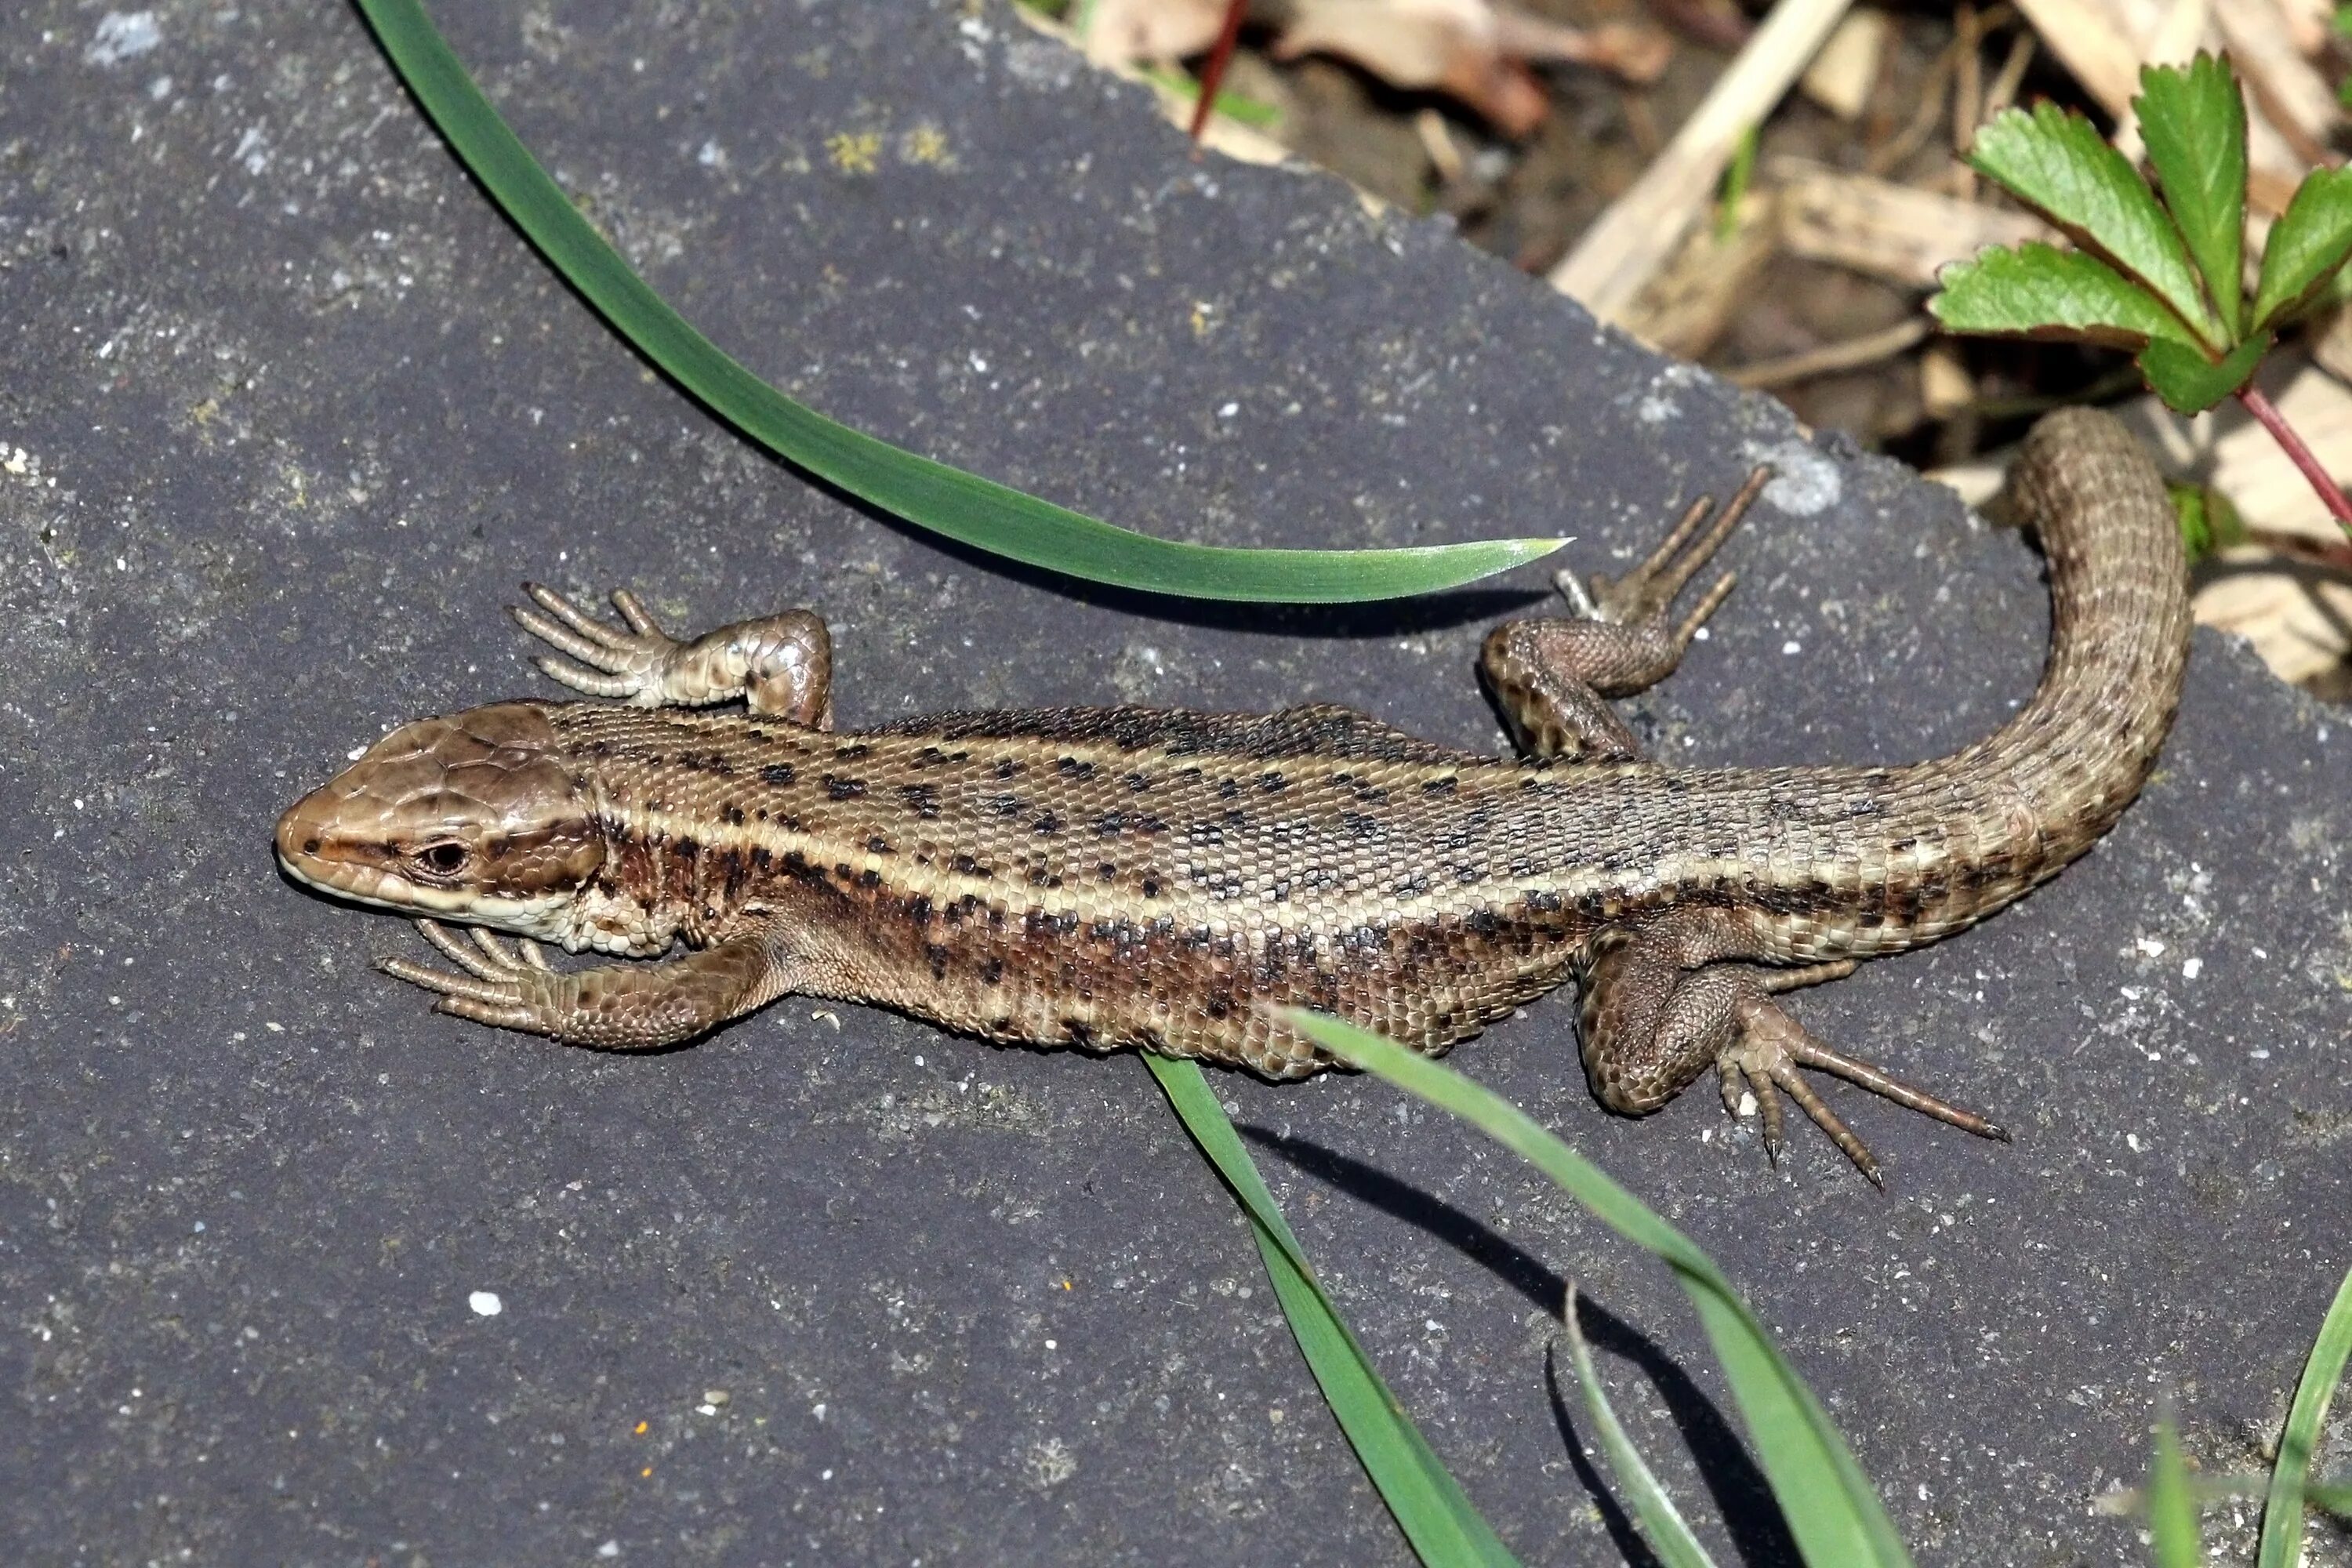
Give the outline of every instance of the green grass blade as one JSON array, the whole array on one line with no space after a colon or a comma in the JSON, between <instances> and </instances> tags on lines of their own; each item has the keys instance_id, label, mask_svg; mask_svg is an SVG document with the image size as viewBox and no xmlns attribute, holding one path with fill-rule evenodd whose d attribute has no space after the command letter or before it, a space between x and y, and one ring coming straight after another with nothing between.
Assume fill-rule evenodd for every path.
<instances>
[{"instance_id":1,"label":"green grass blade","mask_svg":"<svg viewBox=\"0 0 2352 1568\"><path fill-rule=\"evenodd\" d=\"M1602 1447L1620 1486L1633 1500L1635 1513L1655 1554L1669 1568L1714 1568L1714 1564L1619 1422L1600 1381L1578 1319L1575 1289L1570 1286L1562 1321L1574 1371Z\"/></svg>"},{"instance_id":2,"label":"green grass blade","mask_svg":"<svg viewBox=\"0 0 2352 1568\"><path fill-rule=\"evenodd\" d=\"M2146 1501L2157 1568L2200 1568L2205 1557L2197 1520L2197 1506L2172 1422L2168 1416L2158 1421Z\"/></svg>"},{"instance_id":3,"label":"green grass blade","mask_svg":"<svg viewBox=\"0 0 2352 1568\"><path fill-rule=\"evenodd\" d=\"M1817 1568L1908 1564L1908 1558L1882 1504L1822 1406L1772 1344L1769 1334L1715 1264L1689 1239L1608 1176L1508 1102L1453 1070L1381 1037L1328 1016L1293 1009L1281 1016L1344 1062L1369 1070L1464 1119L1539 1168L1603 1222L1667 1262L1696 1306L1742 1413L1757 1455L1806 1562Z\"/></svg>"},{"instance_id":4,"label":"green grass blade","mask_svg":"<svg viewBox=\"0 0 2352 1568\"><path fill-rule=\"evenodd\" d=\"M1339 1426L1423 1563L1517 1568L1517 1562L1445 1469L1376 1371L1318 1280L1238 1135L1194 1062L1148 1056L1144 1059L1192 1137L1238 1198L1251 1224L1271 1281L1298 1344Z\"/></svg>"},{"instance_id":5,"label":"green grass blade","mask_svg":"<svg viewBox=\"0 0 2352 1568\"><path fill-rule=\"evenodd\" d=\"M2289 1568L2301 1562L2309 1465L2334 1393L2352 1352L2352 1271L2347 1271L2324 1320L2307 1360L2282 1435L2266 1499L2256 1562L2258 1568Z\"/></svg>"},{"instance_id":6,"label":"green grass blade","mask_svg":"<svg viewBox=\"0 0 2352 1568\"><path fill-rule=\"evenodd\" d=\"M665 302L593 228L490 105L415 0L356 0L397 72L457 153L540 252L632 347L742 433L811 474L899 517L978 548L1076 578L1151 593L1227 600L1292 603L1342 603L1390 598L1456 586L1538 558L1565 542L1558 539L1489 540L1446 546L1354 551L1244 550L1171 542L1124 530L914 454L841 425L788 398L709 342Z\"/></svg>"}]
</instances>

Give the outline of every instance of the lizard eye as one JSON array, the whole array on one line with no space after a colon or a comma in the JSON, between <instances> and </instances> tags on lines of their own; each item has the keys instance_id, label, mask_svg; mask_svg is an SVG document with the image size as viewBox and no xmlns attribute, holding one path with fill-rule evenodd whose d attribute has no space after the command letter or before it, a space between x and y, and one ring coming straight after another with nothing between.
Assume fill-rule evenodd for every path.
<instances>
[{"instance_id":1,"label":"lizard eye","mask_svg":"<svg viewBox=\"0 0 2352 1568\"><path fill-rule=\"evenodd\" d=\"M444 841L421 847L412 852L411 858L424 867L434 872L444 875L454 874L464 866L469 854L462 844L452 841Z\"/></svg>"}]
</instances>

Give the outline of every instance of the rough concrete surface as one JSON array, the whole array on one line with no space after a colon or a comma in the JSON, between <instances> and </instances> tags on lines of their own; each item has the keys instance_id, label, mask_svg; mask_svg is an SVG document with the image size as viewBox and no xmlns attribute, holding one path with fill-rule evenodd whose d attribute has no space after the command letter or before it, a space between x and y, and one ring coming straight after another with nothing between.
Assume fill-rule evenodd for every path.
<instances>
[{"instance_id":1,"label":"rough concrete surface","mask_svg":"<svg viewBox=\"0 0 2352 1568\"><path fill-rule=\"evenodd\" d=\"M268 859L274 813L395 721L545 688L499 608L527 574L585 595L628 583L683 626L804 604L832 618L845 723L950 707L1127 700L1245 709L1336 700L1457 744L1499 743L1470 671L1483 626L1543 589L1541 571L1427 604L1311 614L1155 604L1009 571L845 503L751 449L640 366L501 223L419 118L351 11L289 0L107 6L29 0L0 29L0 1556L19 1563L1398 1563L1405 1551L1306 1375L1235 1212L1136 1061L988 1048L884 1014L790 1000L689 1051L612 1059L439 1018L371 962L419 949L407 927L298 893ZM436 8L514 124L660 289L763 375L856 425L1137 528L1225 543L1401 543L1565 531L1584 570L1621 561L1685 500L1772 457L1788 473L1733 549L1743 586L1680 677L1633 710L1664 755L1717 762L1904 761L1981 733L2032 687L2047 619L2034 556L1899 469L1800 436L1779 408L1649 356L1426 221L1370 215L1327 177L1192 161L1144 103L989 3L499 4ZM1565 998L1538 1005L1454 1058L1592 1154L1721 1260L1828 1402L1923 1563L2034 1564L2142 1561L2135 1529L2092 1500L2140 1471L2149 1418L2170 1399L2203 1465L2254 1465L2352 1247L2351 727L2201 637L2180 728L2147 796L2097 853L1989 926L1800 999L1808 1023L2017 1129L2001 1148L1831 1087L1891 1172L1882 1197L1808 1129L1777 1173L1704 1088L1645 1123L1610 1118L1583 1086ZM1501 1534L1529 1562L1611 1562L1621 1532L1544 1354L1565 1278L1595 1299L1603 1366L1638 1438L1732 1561L1790 1562L1696 1323L1674 1284L1508 1156L1371 1081L1276 1088L1216 1076L1309 1250L1399 1394ZM2242 1550L2251 1510L2212 1518Z\"/></svg>"}]
</instances>

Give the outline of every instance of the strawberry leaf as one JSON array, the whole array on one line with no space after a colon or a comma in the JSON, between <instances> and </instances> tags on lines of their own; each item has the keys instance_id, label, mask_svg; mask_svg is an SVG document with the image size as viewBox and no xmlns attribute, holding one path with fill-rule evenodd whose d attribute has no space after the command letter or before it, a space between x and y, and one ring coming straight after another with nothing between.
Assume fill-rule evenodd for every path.
<instances>
[{"instance_id":1,"label":"strawberry leaf","mask_svg":"<svg viewBox=\"0 0 2352 1568\"><path fill-rule=\"evenodd\" d=\"M2193 336L2217 350L2229 339L2205 300L2180 234L2130 163L2105 142L2086 119L2044 101L2031 111L2011 109L1979 129L1968 158L1971 165L2043 214L2077 240L2140 282L2183 322Z\"/></svg>"},{"instance_id":2,"label":"strawberry leaf","mask_svg":"<svg viewBox=\"0 0 2352 1568\"><path fill-rule=\"evenodd\" d=\"M1949 331L1971 333L2023 335L2078 340L2137 351L2156 342L2170 342L2200 360L2200 346L2178 318L2151 294L2095 257L2035 242L2015 249L1991 248L1971 260L1949 264L1938 275L1941 291L1928 301L1928 310Z\"/></svg>"},{"instance_id":3,"label":"strawberry leaf","mask_svg":"<svg viewBox=\"0 0 2352 1568\"><path fill-rule=\"evenodd\" d=\"M2325 285L2352 253L2352 168L2313 171L2295 192L2284 216L2272 229L2265 248L2254 307L2254 328L2268 328Z\"/></svg>"},{"instance_id":4,"label":"strawberry leaf","mask_svg":"<svg viewBox=\"0 0 2352 1568\"><path fill-rule=\"evenodd\" d=\"M2188 67L2151 67L2142 69L2140 96L2135 100L2148 156L2168 210L2202 276L2205 289L2226 329L2234 333L2242 322L2242 273L2248 163L2246 112L2242 89L2229 67L2212 55L2200 53Z\"/></svg>"}]
</instances>

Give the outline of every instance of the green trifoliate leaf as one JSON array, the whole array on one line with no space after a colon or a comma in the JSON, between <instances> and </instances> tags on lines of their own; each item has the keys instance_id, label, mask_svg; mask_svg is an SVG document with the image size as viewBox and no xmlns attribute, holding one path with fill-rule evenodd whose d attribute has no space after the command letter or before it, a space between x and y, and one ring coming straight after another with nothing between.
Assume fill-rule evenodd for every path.
<instances>
[{"instance_id":1,"label":"green trifoliate leaf","mask_svg":"<svg viewBox=\"0 0 2352 1568\"><path fill-rule=\"evenodd\" d=\"M2168 209L2203 279L2206 291L2226 328L2234 333L2242 320L2242 273L2248 164L2246 112L2242 89L2227 64L2201 52L2186 67L2149 67L2142 69L2140 95L2135 101L2148 157Z\"/></svg>"},{"instance_id":2,"label":"green trifoliate leaf","mask_svg":"<svg viewBox=\"0 0 2352 1568\"><path fill-rule=\"evenodd\" d=\"M2104 141L2087 120L2045 102L2032 110L2010 110L1980 128L1968 159L1971 165L2038 210L2082 243L2146 286L2200 339L2218 350L2229 338L2205 300L2179 233L2132 165Z\"/></svg>"},{"instance_id":3,"label":"green trifoliate leaf","mask_svg":"<svg viewBox=\"0 0 2352 1568\"><path fill-rule=\"evenodd\" d=\"M1948 330L1961 332L2076 339L2137 351L2154 342L2172 342L2192 354L2200 353L2197 342L2177 317L2147 291L2095 257L2035 242L2015 249L1991 248L1971 260L1947 265L1938 276L1941 291L1928 301L1928 310Z\"/></svg>"},{"instance_id":4,"label":"green trifoliate leaf","mask_svg":"<svg viewBox=\"0 0 2352 1568\"><path fill-rule=\"evenodd\" d=\"M2257 329L2271 326L2326 284L2352 253L2352 168L2313 171L2297 189L2284 215L2273 228L2266 244L2253 311L2253 324Z\"/></svg>"}]
</instances>

